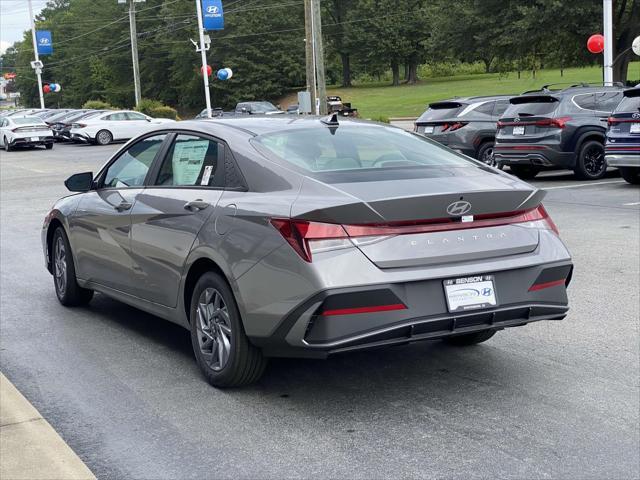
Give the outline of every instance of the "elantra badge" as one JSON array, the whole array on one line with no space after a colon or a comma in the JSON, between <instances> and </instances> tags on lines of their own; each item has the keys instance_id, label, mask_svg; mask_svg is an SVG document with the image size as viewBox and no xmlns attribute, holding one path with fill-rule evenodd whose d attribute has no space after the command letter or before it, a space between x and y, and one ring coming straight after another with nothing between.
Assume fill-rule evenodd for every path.
<instances>
[{"instance_id":1,"label":"elantra badge","mask_svg":"<svg viewBox=\"0 0 640 480\"><path fill-rule=\"evenodd\" d=\"M454 216L462 216L466 214L470 211L472 207L470 203L466 201L457 201L452 203L448 206L446 210L449 215Z\"/></svg>"}]
</instances>

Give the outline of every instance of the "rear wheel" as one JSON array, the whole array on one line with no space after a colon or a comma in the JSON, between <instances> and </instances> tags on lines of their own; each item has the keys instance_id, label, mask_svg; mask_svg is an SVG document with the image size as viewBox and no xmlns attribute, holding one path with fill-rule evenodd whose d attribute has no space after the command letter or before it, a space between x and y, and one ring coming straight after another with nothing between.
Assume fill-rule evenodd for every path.
<instances>
[{"instance_id":1,"label":"rear wheel","mask_svg":"<svg viewBox=\"0 0 640 480\"><path fill-rule=\"evenodd\" d=\"M581 148L578 156L574 170L577 177L581 179L592 180L600 179L606 174L607 166L605 159L604 145L596 140L586 141Z\"/></svg>"},{"instance_id":2,"label":"rear wheel","mask_svg":"<svg viewBox=\"0 0 640 480\"><path fill-rule=\"evenodd\" d=\"M258 380L263 373L267 362L261 351L250 343L244 331L235 299L227 282L218 273L208 272L199 279L192 294L190 314L192 346L199 367L210 384L217 387L235 387L249 384Z\"/></svg>"},{"instance_id":3,"label":"rear wheel","mask_svg":"<svg viewBox=\"0 0 640 480\"><path fill-rule=\"evenodd\" d=\"M3 142L5 151L8 152L10 152L12 148L11 147L7 138L5 137L4 136Z\"/></svg>"},{"instance_id":4,"label":"rear wheel","mask_svg":"<svg viewBox=\"0 0 640 480\"><path fill-rule=\"evenodd\" d=\"M635 185L640 184L640 167L619 167L620 172L623 179L627 182Z\"/></svg>"},{"instance_id":5,"label":"rear wheel","mask_svg":"<svg viewBox=\"0 0 640 480\"><path fill-rule=\"evenodd\" d=\"M49 150L53 149L53 143L47 143L46 145L45 143L45 147L48 151Z\"/></svg>"},{"instance_id":6,"label":"rear wheel","mask_svg":"<svg viewBox=\"0 0 640 480\"><path fill-rule=\"evenodd\" d=\"M476 344L481 343L488 340L494 336L497 330L483 330L483 331L466 334L459 335L448 337L443 340L450 345L459 346L468 346Z\"/></svg>"},{"instance_id":7,"label":"rear wheel","mask_svg":"<svg viewBox=\"0 0 640 480\"><path fill-rule=\"evenodd\" d=\"M83 305L89 302L93 296L93 291L79 286L76 280L75 269L70 245L67 236L61 226L55 230L51 246L52 268L56 294L61 304L67 306L74 306Z\"/></svg>"},{"instance_id":8,"label":"rear wheel","mask_svg":"<svg viewBox=\"0 0 640 480\"><path fill-rule=\"evenodd\" d=\"M111 143L113 139L113 135L107 130L100 130L96 135L95 139L97 144L102 145L107 145Z\"/></svg>"},{"instance_id":9,"label":"rear wheel","mask_svg":"<svg viewBox=\"0 0 640 480\"><path fill-rule=\"evenodd\" d=\"M540 168L534 166L528 165L511 165L510 169L513 174L519 178L524 179L531 179L535 178L540 171Z\"/></svg>"},{"instance_id":10,"label":"rear wheel","mask_svg":"<svg viewBox=\"0 0 640 480\"><path fill-rule=\"evenodd\" d=\"M494 142L487 141L481 145L478 151L477 155L477 159L482 162L490 166L498 167L497 163L494 157Z\"/></svg>"}]
</instances>

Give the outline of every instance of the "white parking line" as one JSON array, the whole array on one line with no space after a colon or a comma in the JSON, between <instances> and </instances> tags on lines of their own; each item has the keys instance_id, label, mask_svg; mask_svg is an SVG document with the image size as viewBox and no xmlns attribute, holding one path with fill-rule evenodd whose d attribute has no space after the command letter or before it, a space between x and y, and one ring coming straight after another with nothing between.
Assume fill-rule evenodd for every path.
<instances>
[{"instance_id":1,"label":"white parking line","mask_svg":"<svg viewBox=\"0 0 640 480\"><path fill-rule=\"evenodd\" d=\"M565 185L550 187L541 187L545 190L563 189L574 188L594 186L606 184L624 183L624 180L617 180L615 181L610 181L594 182L582 184L573 184Z\"/></svg>"},{"instance_id":2,"label":"white parking line","mask_svg":"<svg viewBox=\"0 0 640 480\"><path fill-rule=\"evenodd\" d=\"M628 203L622 204L625 206L631 206L640 205L640 202L631 202L633 203Z\"/></svg>"}]
</instances>

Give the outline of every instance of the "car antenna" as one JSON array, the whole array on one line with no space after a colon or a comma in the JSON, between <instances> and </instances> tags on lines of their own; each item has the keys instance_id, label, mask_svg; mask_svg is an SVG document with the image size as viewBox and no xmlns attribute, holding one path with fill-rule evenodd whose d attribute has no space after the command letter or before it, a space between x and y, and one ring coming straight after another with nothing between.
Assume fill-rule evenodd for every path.
<instances>
[{"instance_id":1,"label":"car antenna","mask_svg":"<svg viewBox=\"0 0 640 480\"><path fill-rule=\"evenodd\" d=\"M340 125L338 120L338 116L336 112L320 120L323 124L334 127L338 127Z\"/></svg>"}]
</instances>

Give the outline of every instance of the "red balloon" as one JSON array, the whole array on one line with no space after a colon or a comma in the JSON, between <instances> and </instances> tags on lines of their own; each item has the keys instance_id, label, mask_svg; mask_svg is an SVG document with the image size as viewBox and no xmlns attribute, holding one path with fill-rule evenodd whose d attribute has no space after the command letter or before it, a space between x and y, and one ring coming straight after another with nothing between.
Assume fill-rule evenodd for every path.
<instances>
[{"instance_id":1,"label":"red balloon","mask_svg":"<svg viewBox=\"0 0 640 480\"><path fill-rule=\"evenodd\" d=\"M213 71L212 67L209 65L207 65L206 68L207 76L211 76ZM204 67L201 67L201 73L204 74Z\"/></svg>"},{"instance_id":2,"label":"red balloon","mask_svg":"<svg viewBox=\"0 0 640 480\"><path fill-rule=\"evenodd\" d=\"M604 47L605 39L603 35L599 34L595 34L590 36L587 42L587 47L590 52L596 54L602 53L604 51Z\"/></svg>"},{"instance_id":3,"label":"red balloon","mask_svg":"<svg viewBox=\"0 0 640 480\"><path fill-rule=\"evenodd\" d=\"M43 92L46 93L50 93L51 91L51 89L49 85L47 84L43 86Z\"/></svg>"}]
</instances>

